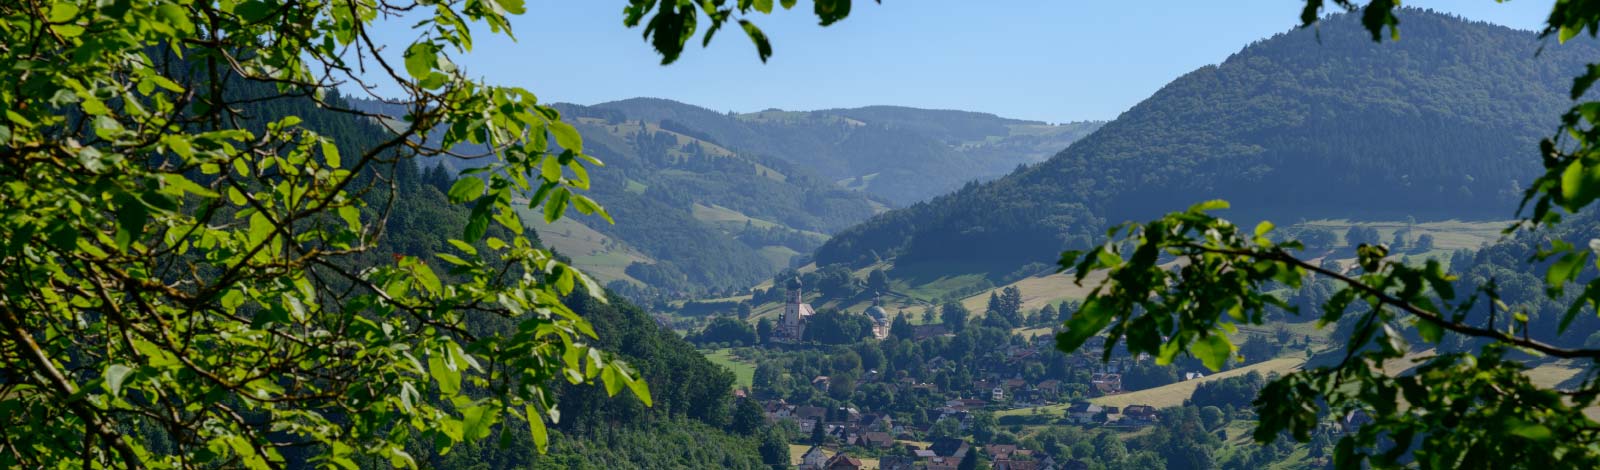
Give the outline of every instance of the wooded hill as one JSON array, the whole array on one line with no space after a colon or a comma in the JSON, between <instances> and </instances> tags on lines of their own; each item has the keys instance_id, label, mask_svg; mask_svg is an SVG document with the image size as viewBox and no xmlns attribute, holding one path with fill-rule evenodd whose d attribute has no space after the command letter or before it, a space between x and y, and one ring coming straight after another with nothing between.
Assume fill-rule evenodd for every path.
<instances>
[{"instance_id":1,"label":"wooded hill","mask_svg":"<svg viewBox=\"0 0 1600 470\"><path fill-rule=\"evenodd\" d=\"M1224 215L1240 222L1265 217L1287 223L1324 217L1365 220L1505 218L1514 212L1524 186L1540 168L1536 142L1556 130L1556 118L1570 103L1567 93L1571 78L1597 50L1593 42L1577 41L1562 45L1541 42L1534 33L1414 9L1405 15L1406 40L1378 45L1350 14L1331 17L1314 30L1295 30L1252 44L1215 66L1205 66L1179 78L1099 130L1046 161L987 184L972 185L929 202L886 213L837 235L817 252L816 262L864 265L881 258L921 273L1007 273L1030 263L1052 264L1060 250L1099 242L1109 224L1146 219L1208 199L1229 199L1234 207Z\"/></svg>"},{"instance_id":2,"label":"wooded hill","mask_svg":"<svg viewBox=\"0 0 1600 470\"><path fill-rule=\"evenodd\" d=\"M1101 126L1102 122L1078 122L1058 124L1004 118L986 113L887 106L809 111L769 110L745 114L725 113L663 99L637 98L599 104L593 107L621 111L628 116L669 127L693 129L724 146L745 153L763 155L799 166L849 188L859 189L902 206L955 190L968 181L993 179L1016 169L1018 165L1039 162Z\"/></svg>"},{"instance_id":3,"label":"wooded hill","mask_svg":"<svg viewBox=\"0 0 1600 470\"><path fill-rule=\"evenodd\" d=\"M539 229L542 238L622 294L639 299L722 293L752 285L814 251L834 232L847 228L891 207L951 190L967 180L996 177L1024 163L1036 162L1098 127L1099 123L1050 124L1002 118L990 114L881 106L808 112L767 111L747 114L725 114L666 100L639 98L591 106L559 105L585 138L588 152L608 163L604 170L593 172L593 194L619 222L613 226L596 217L578 217ZM399 116L406 111L376 102L356 100L364 110ZM475 160L454 159L444 163L449 170L477 165ZM458 154L482 153L483 149L462 148Z\"/></svg>"}]
</instances>

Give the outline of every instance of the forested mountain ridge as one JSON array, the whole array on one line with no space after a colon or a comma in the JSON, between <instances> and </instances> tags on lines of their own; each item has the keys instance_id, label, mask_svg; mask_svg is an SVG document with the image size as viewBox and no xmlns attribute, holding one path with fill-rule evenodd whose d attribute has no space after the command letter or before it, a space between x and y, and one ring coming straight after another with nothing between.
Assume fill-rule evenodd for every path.
<instances>
[{"instance_id":1,"label":"forested mountain ridge","mask_svg":"<svg viewBox=\"0 0 1600 470\"><path fill-rule=\"evenodd\" d=\"M954 190L968 181L990 179L1007 173L1021 164L1038 162L1098 128L1103 122L1077 122L1054 125L1041 122L1005 118L985 113L888 106L802 111L769 110L744 114L724 113L664 99L638 98L598 104L594 108L618 110L633 118L676 128L691 128L727 147L745 153L765 155L797 166L903 206Z\"/></svg>"},{"instance_id":2,"label":"forested mountain ridge","mask_svg":"<svg viewBox=\"0 0 1600 470\"><path fill-rule=\"evenodd\" d=\"M893 256L897 267L920 266L920 270L1003 273L1029 263L1049 263L1063 248L1088 246L1112 223L1144 219L1207 199L1224 198L1234 203L1228 216L1235 219L1396 218L1506 218L1539 168L1535 142L1554 131L1557 117L1568 105L1570 78L1597 49L1591 41L1546 46L1532 33L1414 9L1406 14L1406 40L1377 45L1352 14L1331 16L1316 29L1293 30L1250 45L1218 65L1207 66L1180 77L1115 120L1044 163L906 209L889 212L839 234L817 252L817 263L864 263Z\"/></svg>"},{"instance_id":3,"label":"forested mountain ridge","mask_svg":"<svg viewBox=\"0 0 1600 470\"><path fill-rule=\"evenodd\" d=\"M575 262L621 293L634 298L709 293L748 286L788 266L794 258L814 250L831 233L857 223L888 207L887 202L837 184L789 162L724 148L705 133L674 122L657 123L634 118L616 110L565 104L557 106L585 139L587 153L607 163L605 168L590 173L592 197L603 204L618 223L612 224L593 216L575 216L538 229L546 242L572 256ZM367 100L357 100L359 108L388 115L404 114L404 110ZM444 163L451 168L475 166L479 160L456 158ZM481 148L462 147L457 153L465 155L483 152ZM449 171L429 168L429 173Z\"/></svg>"}]
</instances>

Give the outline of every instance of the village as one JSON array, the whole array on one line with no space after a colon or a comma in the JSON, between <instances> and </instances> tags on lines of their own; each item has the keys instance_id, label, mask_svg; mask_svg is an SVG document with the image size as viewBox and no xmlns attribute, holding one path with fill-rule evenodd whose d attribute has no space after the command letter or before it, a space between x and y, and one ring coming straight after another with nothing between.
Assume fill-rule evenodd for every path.
<instances>
[{"instance_id":1,"label":"village","mask_svg":"<svg viewBox=\"0 0 1600 470\"><path fill-rule=\"evenodd\" d=\"M981 468L1031 470L1102 468L1095 463L1103 450L1052 437L1069 428L1083 436L1108 436L1111 441L1144 434L1146 428L1195 427L1212 433L1228 422L1254 420L1249 400L1265 379L1255 372L1212 381L1199 361L1184 357L1167 366L1157 365L1150 357L1117 355L1102 362L1103 341L1097 339L1073 355L1055 350L1054 328L1029 326L1058 324L1052 314L991 311L984 318L961 321L955 311L946 323L909 324L898 318L891 326L876 304L861 313L875 328L847 341L831 341L811 330L821 314L801 300L797 283L789 285L785 308L770 336L751 346L725 349L746 367L753 366L749 384L734 391L735 401L755 404L768 424L788 431L792 462L800 469L876 469L888 470ZM1270 358L1286 350L1305 347L1310 337L1251 335L1242 348L1255 357ZM1129 393L1183 382L1194 382L1194 397L1166 403L1128 402ZM1020 328L995 323L1008 316L1019 318ZM1346 431L1332 422L1330 436Z\"/></svg>"}]
</instances>

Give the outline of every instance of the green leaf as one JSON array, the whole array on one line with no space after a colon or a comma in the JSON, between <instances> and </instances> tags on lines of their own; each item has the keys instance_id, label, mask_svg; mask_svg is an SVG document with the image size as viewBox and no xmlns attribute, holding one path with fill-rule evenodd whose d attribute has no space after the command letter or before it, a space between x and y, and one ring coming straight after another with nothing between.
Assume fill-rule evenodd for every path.
<instances>
[{"instance_id":1,"label":"green leaf","mask_svg":"<svg viewBox=\"0 0 1600 470\"><path fill-rule=\"evenodd\" d=\"M117 230L115 234L115 241L119 251L126 253L133 242L142 237L149 214L148 208L136 198L127 193L119 193L114 197L114 201L117 205Z\"/></svg>"},{"instance_id":2,"label":"green leaf","mask_svg":"<svg viewBox=\"0 0 1600 470\"><path fill-rule=\"evenodd\" d=\"M1197 214L1202 213L1230 208L1230 204L1225 200L1216 199L1218 200L1209 200L1195 204L1188 209L1188 212Z\"/></svg>"},{"instance_id":3,"label":"green leaf","mask_svg":"<svg viewBox=\"0 0 1600 470\"><path fill-rule=\"evenodd\" d=\"M569 200L571 193L566 187L560 187L553 191L545 202L544 209L545 219L547 223L553 223L561 217L564 212Z\"/></svg>"},{"instance_id":4,"label":"green leaf","mask_svg":"<svg viewBox=\"0 0 1600 470\"><path fill-rule=\"evenodd\" d=\"M609 214L605 211L603 207L591 199L581 194L572 194L572 201L573 205L580 213L591 215L598 214L608 222L614 224L615 222Z\"/></svg>"},{"instance_id":5,"label":"green leaf","mask_svg":"<svg viewBox=\"0 0 1600 470\"><path fill-rule=\"evenodd\" d=\"M524 4L524 0L495 0L498 5L508 13L515 15L520 15L525 13L526 9Z\"/></svg>"},{"instance_id":6,"label":"green leaf","mask_svg":"<svg viewBox=\"0 0 1600 470\"><path fill-rule=\"evenodd\" d=\"M757 49L759 59L764 63L772 54L772 49L769 38L753 23L743 19L739 20L740 25Z\"/></svg>"},{"instance_id":7,"label":"green leaf","mask_svg":"<svg viewBox=\"0 0 1600 470\"><path fill-rule=\"evenodd\" d=\"M1066 352L1072 352L1082 345L1087 339L1096 335L1110 323L1115 313L1112 309L1105 305L1101 299L1090 299L1066 322L1067 330L1056 335L1057 349Z\"/></svg>"},{"instance_id":8,"label":"green leaf","mask_svg":"<svg viewBox=\"0 0 1600 470\"><path fill-rule=\"evenodd\" d=\"M1415 325L1418 332L1424 341L1431 343L1438 343L1442 337L1443 331L1441 326L1433 322L1419 319Z\"/></svg>"},{"instance_id":9,"label":"green leaf","mask_svg":"<svg viewBox=\"0 0 1600 470\"><path fill-rule=\"evenodd\" d=\"M581 137L577 130L571 125L558 120L551 120L548 128L555 138L558 145L562 148L577 153L583 153L583 145Z\"/></svg>"},{"instance_id":10,"label":"green leaf","mask_svg":"<svg viewBox=\"0 0 1600 470\"><path fill-rule=\"evenodd\" d=\"M464 439L471 441L479 440L488 437L498 416L499 408L485 404L481 404L463 410L463 421L462 434Z\"/></svg>"},{"instance_id":11,"label":"green leaf","mask_svg":"<svg viewBox=\"0 0 1600 470\"><path fill-rule=\"evenodd\" d=\"M114 397L120 397L123 385L128 376L133 372L133 368L120 364L113 364L107 368L104 374L104 384L108 392Z\"/></svg>"},{"instance_id":12,"label":"green leaf","mask_svg":"<svg viewBox=\"0 0 1600 470\"><path fill-rule=\"evenodd\" d=\"M553 182L559 182L562 176L562 168L560 163L556 157L545 157L541 163L541 175L546 181Z\"/></svg>"},{"instance_id":13,"label":"green leaf","mask_svg":"<svg viewBox=\"0 0 1600 470\"><path fill-rule=\"evenodd\" d=\"M484 193L485 183L481 178L470 176L462 176L452 185L447 194L451 202L455 204L460 204L479 197Z\"/></svg>"},{"instance_id":14,"label":"green leaf","mask_svg":"<svg viewBox=\"0 0 1600 470\"><path fill-rule=\"evenodd\" d=\"M452 362L446 351L436 351L429 354L428 367L430 376L439 384L441 392L447 397L453 397L460 394L461 376L458 364ZM449 346L455 346L451 342Z\"/></svg>"},{"instance_id":15,"label":"green leaf","mask_svg":"<svg viewBox=\"0 0 1600 470\"><path fill-rule=\"evenodd\" d=\"M1275 225L1269 221L1262 221L1255 227L1254 233L1256 237L1262 237L1274 229Z\"/></svg>"},{"instance_id":16,"label":"green leaf","mask_svg":"<svg viewBox=\"0 0 1600 470\"><path fill-rule=\"evenodd\" d=\"M70 2L60 1L50 2L50 8L48 16L49 22L56 23L63 23L71 20L76 17L80 10L76 4Z\"/></svg>"},{"instance_id":17,"label":"green leaf","mask_svg":"<svg viewBox=\"0 0 1600 470\"><path fill-rule=\"evenodd\" d=\"M1536 441L1543 441L1551 439L1553 435L1551 429L1541 424L1522 422L1513 422L1510 427L1510 433L1517 436Z\"/></svg>"},{"instance_id":18,"label":"green leaf","mask_svg":"<svg viewBox=\"0 0 1600 470\"><path fill-rule=\"evenodd\" d=\"M348 228L352 231L358 231L361 229L360 214L360 210L356 207L351 205L347 205L338 208L338 214L346 223Z\"/></svg>"},{"instance_id":19,"label":"green leaf","mask_svg":"<svg viewBox=\"0 0 1600 470\"><path fill-rule=\"evenodd\" d=\"M327 166L331 168L340 168L342 163L340 154L338 149L332 140L323 140L320 146Z\"/></svg>"},{"instance_id":20,"label":"green leaf","mask_svg":"<svg viewBox=\"0 0 1600 470\"><path fill-rule=\"evenodd\" d=\"M1600 193L1600 165L1585 166L1583 160L1577 160L1568 165L1562 175L1561 190L1564 201L1563 206L1570 211L1575 212L1593 201Z\"/></svg>"},{"instance_id":21,"label":"green leaf","mask_svg":"<svg viewBox=\"0 0 1600 470\"><path fill-rule=\"evenodd\" d=\"M1564 43L1576 36L1582 31L1582 27L1576 28L1564 25L1558 29L1558 40L1560 43Z\"/></svg>"},{"instance_id":22,"label":"green leaf","mask_svg":"<svg viewBox=\"0 0 1600 470\"><path fill-rule=\"evenodd\" d=\"M1581 273L1591 252L1587 251L1572 251L1564 255L1549 267L1546 273L1546 280L1547 286L1557 292L1567 283L1576 279Z\"/></svg>"},{"instance_id":23,"label":"green leaf","mask_svg":"<svg viewBox=\"0 0 1600 470\"><path fill-rule=\"evenodd\" d=\"M534 405L530 404L525 407L525 411L530 428L530 433L538 450L542 454L547 453L549 440L547 430L542 416L537 410Z\"/></svg>"},{"instance_id":24,"label":"green leaf","mask_svg":"<svg viewBox=\"0 0 1600 470\"><path fill-rule=\"evenodd\" d=\"M426 263L416 260L412 265L411 269L419 283L422 285L425 290L431 294L439 294L442 290L442 285L440 280Z\"/></svg>"},{"instance_id":25,"label":"green leaf","mask_svg":"<svg viewBox=\"0 0 1600 470\"><path fill-rule=\"evenodd\" d=\"M1219 334L1210 334L1193 343L1190 349L1193 354L1200 359L1207 368L1213 371L1219 371L1225 366L1227 361L1233 355L1233 345L1227 338Z\"/></svg>"},{"instance_id":26,"label":"green leaf","mask_svg":"<svg viewBox=\"0 0 1600 470\"><path fill-rule=\"evenodd\" d=\"M404 63L407 71L414 79L422 79L432 72L438 63L437 46L424 42L418 42L408 47L404 55Z\"/></svg>"},{"instance_id":27,"label":"green leaf","mask_svg":"<svg viewBox=\"0 0 1600 470\"><path fill-rule=\"evenodd\" d=\"M491 217L490 209L493 205L492 198L485 196L478 199L468 217L468 223L464 230L464 241L473 242L480 240L486 235Z\"/></svg>"}]
</instances>

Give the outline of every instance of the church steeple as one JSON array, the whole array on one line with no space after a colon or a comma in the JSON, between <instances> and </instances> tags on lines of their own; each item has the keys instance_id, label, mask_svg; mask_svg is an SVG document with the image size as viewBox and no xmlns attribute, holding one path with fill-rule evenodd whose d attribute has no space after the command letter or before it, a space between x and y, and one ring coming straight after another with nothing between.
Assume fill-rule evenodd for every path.
<instances>
[{"instance_id":1,"label":"church steeple","mask_svg":"<svg viewBox=\"0 0 1600 470\"><path fill-rule=\"evenodd\" d=\"M787 303L796 305L802 303L803 294L802 287L802 282L798 276L790 279L787 285Z\"/></svg>"}]
</instances>

